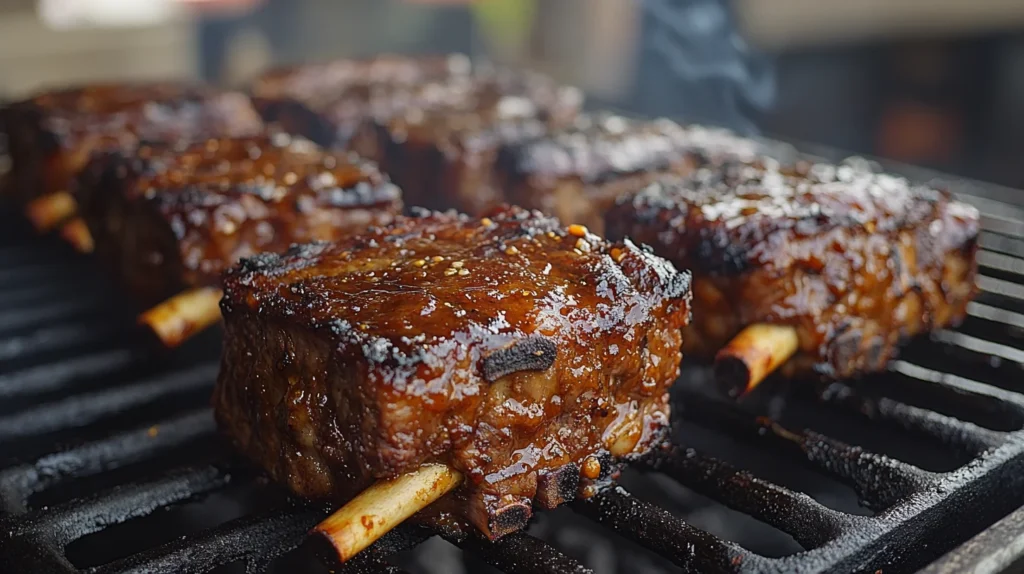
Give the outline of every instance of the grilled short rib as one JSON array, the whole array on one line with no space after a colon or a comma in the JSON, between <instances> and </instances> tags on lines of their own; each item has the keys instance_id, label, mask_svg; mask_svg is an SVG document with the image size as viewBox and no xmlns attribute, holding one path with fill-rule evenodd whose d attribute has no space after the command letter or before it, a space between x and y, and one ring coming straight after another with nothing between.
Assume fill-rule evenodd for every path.
<instances>
[{"instance_id":1,"label":"grilled short rib","mask_svg":"<svg viewBox=\"0 0 1024 574\"><path fill-rule=\"evenodd\" d=\"M281 135L240 138L215 138L190 144L155 144L96 156L81 176L83 213L95 240L97 253L143 303L154 303L178 292L185 287L219 285L222 271L246 256L265 251L284 251L293 243L335 239L370 226L389 223L402 209L401 192L371 164L346 153L326 152L308 140Z\"/></svg>"},{"instance_id":2,"label":"grilled short rib","mask_svg":"<svg viewBox=\"0 0 1024 574\"><path fill-rule=\"evenodd\" d=\"M633 197L624 198L607 214L606 227L609 238L627 237L652 246L655 252L694 274L695 317L684 334L684 353L710 358L745 326L758 323L793 325L798 331L798 352L782 369L783 374L816 374L826 378L845 377L880 370L897 354L897 345L906 338L957 323L965 316L967 304L975 292L976 254L979 225L977 210L935 189L911 185L903 179L842 166L815 165L805 176L750 165L730 164L718 170L699 170L693 177L658 180Z\"/></svg>"},{"instance_id":3,"label":"grilled short rib","mask_svg":"<svg viewBox=\"0 0 1024 574\"><path fill-rule=\"evenodd\" d=\"M11 165L11 192L20 202L57 192L75 193L75 177L93 153L107 149L130 147L141 141L173 141L219 136L254 136L263 130L263 123L247 97L241 93L220 91L206 86L182 83L154 83L150 84L101 84L41 93L28 99L13 103L0 112L7 135Z\"/></svg>"},{"instance_id":4,"label":"grilled short rib","mask_svg":"<svg viewBox=\"0 0 1024 574\"><path fill-rule=\"evenodd\" d=\"M261 255L247 259L226 275L222 310L227 331L214 404L220 425L242 450L301 496L345 500L374 482L438 461L464 473L466 484L439 504L493 538L521 527L535 505L546 508L595 492L596 484L579 476L588 456L604 460L601 480L607 480L618 462L643 454L661 443L668 423L668 388L678 375L681 330L689 315L689 274L627 241L613 245L577 226L565 229L552 218L517 208L505 208L484 219L435 212L398 220L389 226L333 244L321 243L294 247L283 255Z\"/></svg>"},{"instance_id":5,"label":"grilled short rib","mask_svg":"<svg viewBox=\"0 0 1024 574\"><path fill-rule=\"evenodd\" d=\"M285 132L302 135L324 146L345 146L364 122L376 112L385 112L392 107L408 103L417 93L416 88L428 83L448 83L458 78L467 78L472 68L468 57L458 54L439 56L414 57L386 54L364 59L341 59L326 62L276 68L260 76L251 87L255 103L266 122L281 126Z\"/></svg>"},{"instance_id":6,"label":"grilled short rib","mask_svg":"<svg viewBox=\"0 0 1024 574\"><path fill-rule=\"evenodd\" d=\"M726 130L696 126L681 126L669 120L637 121L613 115L580 116L570 127L539 137L506 144L499 153L497 161L497 185L510 203L557 216L562 222L582 224L600 234L604 225L604 214L620 196L637 192L662 174L673 173L686 176L700 166L738 158L753 160L761 150L754 141L737 136Z\"/></svg>"},{"instance_id":7,"label":"grilled short rib","mask_svg":"<svg viewBox=\"0 0 1024 574\"><path fill-rule=\"evenodd\" d=\"M353 146L358 152L376 160L405 192L408 204L433 209L453 209L473 215L480 215L508 201L495 176L495 163L501 147L542 137L547 131L569 125L578 115L582 100L579 90L559 85L544 75L504 69L485 69L468 77L443 84L430 84L420 87L420 94L407 103L376 114L371 125L358 134Z\"/></svg>"}]
</instances>

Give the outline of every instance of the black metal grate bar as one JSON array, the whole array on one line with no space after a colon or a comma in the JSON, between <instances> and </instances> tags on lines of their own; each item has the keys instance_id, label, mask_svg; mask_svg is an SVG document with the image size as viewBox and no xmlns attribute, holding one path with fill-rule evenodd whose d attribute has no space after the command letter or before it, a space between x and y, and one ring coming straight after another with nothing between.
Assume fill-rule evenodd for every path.
<instances>
[{"instance_id":1,"label":"black metal grate bar","mask_svg":"<svg viewBox=\"0 0 1024 574\"><path fill-rule=\"evenodd\" d=\"M106 339L123 330L120 326L114 323L105 322L97 324L64 324L52 326L45 326L30 332L0 341L0 362L17 359L22 359L43 353L63 350L85 345L93 341Z\"/></svg>"},{"instance_id":2,"label":"black metal grate bar","mask_svg":"<svg viewBox=\"0 0 1024 574\"><path fill-rule=\"evenodd\" d=\"M62 301L43 307L35 307L9 310L0 314L0 334L12 334L30 328L39 326L58 319L71 318L96 314L105 298L99 297L92 298L86 297L76 298L70 300Z\"/></svg>"},{"instance_id":3,"label":"black metal grate bar","mask_svg":"<svg viewBox=\"0 0 1024 574\"><path fill-rule=\"evenodd\" d=\"M0 440L10 440L72 428L82 427L115 414L142 406L156 404L171 397L201 390L211 386L216 375L217 364L207 364L184 371L176 372L130 386L110 388L71 397L51 403L20 411L11 415L0 418Z\"/></svg>"},{"instance_id":4,"label":"black metal grate bar","mask_svg":"<svg viewBox=\"0 0 1024 574\"><path fill-rule=\"evenodd\" d=\"M738 565L755 556L733 543L725 541L692 526L659 507L636 499L621 487L614 487L589 499L572 502L573 509L638 544L668 558L687 571L729 572L737 570Z\"/></svg>"},{"instance_id":5,"label":"black metal grate bar","mask_svg":"<svg viewBox=\"0 0 1024 574\"><path fill-rule=\"evenodd\" d=\"M262 572L272 560L298 547L303 541L307 532L325 515L322 510L307 509L295 510L290 509L238 519L206 532L183 538L167 544L90 570L90 574L176 574L201 573L241 559L245 561L249 572Z\"/></svg>"},{"instance_id":6,"label":"black metal grate bar","mask_svg":"<svg viewBox=\"0 0 1024 574\"><path fill-rule=\"evenodd\" d=\"M208 409L203 409L161 421L98 441L87 443L43 456L33 463L14 466L0 471L0 513L16 514L28 511L28 499L33 494L52 487L68 479L94 475L143 460L152 459L171 449L185 444L213 432L215 425Z\"/></svg>"},{"instance_id":7,"label":"black metal grate bar","mask_svg":"<svg viewBox=\"0 0 1024 574\"><path fill-rule=\"evenodd\" d=\"M159 508L190 499L223 487L229 482L230 476L218 468L210 466L180 470L163 478L149 482L125 485L83 500L69 502L58 507L37 510L20 517L9 517L0 521L1 528L14 537L25 536L42 536L59 546L64 546L74 540L130 519L145 516Z\"/></svg>"},{"instance_id":8,"label":"black metal grate bar","mask_svg":"<svg viewBox=\"0 0 1024 574\"><path fill-rule=\"evenodd\" d=\"M873 510L885 509L901 499L922 488L933 480L935 475L910 464L852 446L813 431L794 431L768 419L752 420L748 417L698 395L685 397L689 405L684 414L688 419L711 428L715 428L737 437L766 444L799 460L805 461L814 468L832 475L853 487L866 505Z\"/></svg>"},{"instance_id":9,"label":"black metal grate bar","mask_svg":"<svg viewBox=\"0 0 1024 574\"><path fill-rule=\"evenodd\" d=\"M524 533L514 533L504 537L493 543L489 543L470 537L453 542L459 546L482 559L489 564L504 572L513 572L520 574L593 574L592 570L563 554L543 541Z\"/></svg>"},{"instance_id":10,"label":"black metal grate bar","mask_svg":"<svg viewBox=\"0 0 1024 574\"><path fill-rule=\"evenodd\" d=\"M32 285L28 286L22 285L14 289L7 290L0 295L0 309L8 310L15 309L29 305L38 305L42 302L46 302L68 298L78 298L85 297L90 298L99 297L103 292L94 282L87 281L70 284L64 283Z\"/></svg>"},{"instance_id":11,"label":"black metal grate bar","mask_svg":"<svg viewBox=\"0 0 1024 574\"><path fill-rule=\"evenodd\" d=\"M0 375L0 399L7 399L24 395L39 394L62 390L77 380L111 374L128 366L138 357L138 352L127 348L109 349L52 363L45 364L10 373Z\"/></svg>"},{"instance_id":12,"label":"black metal grate bar","mask_svg":"<svg viewBox=\"0 0 1024 574\"><path fill-rule=\"evenodd\" d=\"M701 455L693 449L682 449L660 454L647 461L650 468L665 473L681 483L710 498L721 501L729 507L749 515L775 527L790 535L805 548L816 548L835 538L845 531L862 523L861 518L829 509L805 494L794 492L756 477L747 472L738 470L727 463Z\"/></svg>"},{"instance_id":13,"label":"black metal grate bar","mask_svg":"<svg viewBox=\"0 0 1024 574\"><path fill-rule=\"evenodd\" d=\"M972 423L964 421L929 410L910 405L884 397L872 398L860 396L853 388L840 384L833 384L821 397L826 404L837 406L848 412L859 414L870 420L890 423L920 436L933 439L944 445L966 451L975 456L1006 441L1006 433L999 432L982 428Z\"/></svg>"},{"instance_id":14,"label":"black metal grate bar","mask_svg":"<svg viewBox=\"0 0 1024 574\"><path fill-rule=\"evenodd\" d=\"M16 264L7 267L4 274L0 276L0 294L5 290L22 288L26 285L35 283L56 282L65 279L72 274L80 273L88 277L89 267L89 259L75 259L58 263L38 263L34 262L20 266Z\"/></svg>"},{"instance_id":15,"label":"black metal grate bar","mask_svg":"<svg viewBox=\"0 0 1024 574\"><path fill-rule=\"evenodd\" d=\"M804 453L808 461L820 468L842 479L853 486L865 505L874 510L882 510L922 489L935 479L935 475L907 463L867 451L860 447L852 446L813 431L794 432L770 422L766 427L766 436L777 437L790 443Z\"/></svg>"},{"instance_id":16,"label":"black metal grate bar","mask_svg":"<svg viewBox=\"0 0 1024 574\"><path fill-rule=\"evenodd\" d=\"M974 380L924 367L901 360L896 360L891 363L889 367L891 371L924 382L928 385L947 388L960 393L988 396L1000 401L1015 413L1020 409L1024 408L1024 395Z\"/></svg>"}]
</instances>

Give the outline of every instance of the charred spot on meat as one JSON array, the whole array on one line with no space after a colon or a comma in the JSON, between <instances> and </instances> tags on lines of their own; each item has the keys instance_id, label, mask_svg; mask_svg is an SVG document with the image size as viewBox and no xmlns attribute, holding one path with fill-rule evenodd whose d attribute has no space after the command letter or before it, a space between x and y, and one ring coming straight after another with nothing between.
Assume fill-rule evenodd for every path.
<instances>
[{"instance_id":1,"label":"charred spot on meat","mask_svg":"<svg viewBox=\"0 0 1024 574\"><path fill-rule=\"evenodd\" d=\"M492 382L512 373L529 370L538 371L546 370L554 363L557 353L557 348L554 342L542 336L533 335L514 343L509 347L494 352L487 356L483 361L482 369L484 377L487 381Z\"/></svg>"}]
</instances>

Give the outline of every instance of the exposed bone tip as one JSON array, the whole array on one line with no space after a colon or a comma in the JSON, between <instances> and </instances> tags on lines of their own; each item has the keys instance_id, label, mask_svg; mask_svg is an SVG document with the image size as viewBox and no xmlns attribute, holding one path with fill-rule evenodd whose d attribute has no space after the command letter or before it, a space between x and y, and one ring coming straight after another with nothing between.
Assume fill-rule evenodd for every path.
<instances>
[{"instance_id":1,"label":"exposed bone tip","mask_svg":"<svg viewBox=\"0 0 1024 574\"><path fill-rule=\"evenodd\" d=\"M94 244L92 236L85 222L80 218L74 218L63 226L60 233L63 238L75 248L78 252L87 254L93 252L94 248Z\"/></svg>"},{"instance_id":2,"label":"exposed bone tip","mask_svg":"<svg viewBox=\"0 0 1024 574\"><path fill-rule=\"evenodd\" d=\"M789 325L755 324L747 327L732 339L729 344L718 352L715 359L715 379L733 397L737 398L749 394L770 374L787 361L798 350L799 342L796 329Z\"/></svg>"},{"instance_id":3,"label":"exposed bone tip","mask_svg":"<svg viewBox=\"0 0 1024 574\"><path fill-rule=\"evenodd\" d=\"M326 542L333 548L339 562L344 563L410 517L429 505L460 484L464 478L461 473L443 464L427 464L414 471L391 479L376 482L315 527L311 533Z\"/></svg>"},{"instance_id":4,"label":"exposed bone tip","mask_svg":"<svg viewBox=\"0 0 1024 574\"><path fill-rule=\"evenodd\" d=\"M184 292L169 299L140 315L139 322L149 327L166 347L171 348L176 347L189 338L220 320L219 302L222 297L222 290L211 287L201 287Z\"/></svg>"},{"instance_id":5,"label":"exposed bone tip","mask_svg":"<svg viewBox=\"0 0 1024 574\"><path fill-rule=\"evenodd\" d=\"M74 215L77 210L77 204L73 196L66 192L57 192L34 199L27 204L25 214L39 234L44 233L55 228L61 223Z\"/></svg>"}]
</instances>

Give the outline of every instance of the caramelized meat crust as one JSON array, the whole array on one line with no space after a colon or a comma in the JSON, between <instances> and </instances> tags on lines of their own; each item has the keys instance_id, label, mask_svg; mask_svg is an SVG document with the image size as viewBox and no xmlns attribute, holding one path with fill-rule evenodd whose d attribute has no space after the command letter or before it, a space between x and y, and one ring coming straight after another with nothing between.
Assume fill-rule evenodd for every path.
<instances>
[{"instance_id":1,"label":"caramelized meat crust","mask_svg":"<svg viewBox=\"0 0 1024 574\"><path fill-rule=\"evenodd\" d=\"M244 257L266 251L283 252L293 243L335 239L373 225L387 224L402 210L401 192L371 164L349 154L325 152L310 141L281 135L244 138L216 138L192 144L143 145L133 151L110 153L96 157L81 175L83 212L95 241L97 254L108 263L142 301L152 303L190 286L218 285L222 271Z\"/></svg>"},{"instance_id":2,"label":"caramelized meat crust","mask_svg":"<svg viewBox=\"0 0 1024 574\"><path fill-rule=\"evenodd\" d=\"M3 111L12 166L10 190L21 201L61 191L76 193L75 178L94 152L135 146L142 141L175 141L216 136L238 136L255 135L263 131L263 123L247 97L241 93L221 91L199 85L171 83L151 84L96 85L43 93L11 105Z\"/></svg>"},{"instance_id":3,"label":"caramelized meat crust","mask_svg":"<svg viewBox=\"0 0 1024 574\"><path fill-rule=\"evenodd\" d=\"M632 197L624 198L606 216L608 237L629 237L652 246L655 252L694 273L695 317L684 336L684 352L709 358L743 328L754 323L788 324L798 329L799 351L782 369L790 374L814 372L827 377L846 377L882 369L897 353L897 345L908 337L955 324L965 316L967 304L975 292L976 254L979 223L977 210L937 190L910 185L903 179L845 167L815 166L803 177L746 165L732 165L720 170L701 170L691 178L659 180Z\"/></svg>"},{"instance_id":4,"label":"caramelized meat crust","mask_svg":"<svg viewBox=\"0 0 1024 574\"><path fill-rule=\"evenodd\" d=\"M659 444L668 421L667 390L678 374L681 329L689 315L689 275L627 241L613 245L579 227L563 228L552 218L517 208L505 208L484 219L437 213L399 219L391 225L332 244L322 243L294 247L283 255L263 254L245 260L226 275L222 308L227 334L214 403L220 425L245 453L302 496L346 499L377 480L406 472L430 461L448 464L466 475L466 483L442 506L494 538L520 526L535 503L546 508L593 491L594 485L579 474L588 456L605 461L605 480L614 468L612 461L639 455Z\"/></svg>"},{"instance_id":5,"label":"caramelized meat crust","mask_svg":"<svg viewBox=\"0 0 1024 574\"><path fill-rule=\"evenodd\" d=\"M704 165L717 165L728 159L753 160L760 153L760 146L754 141L739 137L726 130L696 126L683 127L666 119L650 122L634 121L614 115L601 115L593 117L581 117L570 127L541 138L530 139L504 146L497 160L498 182L510 203L554 215L566 223L580 223L600 234L603 230L605 214L618 197L638 191L663 174L670 173L685 175Z\"/></svg>"}]
</instances>

